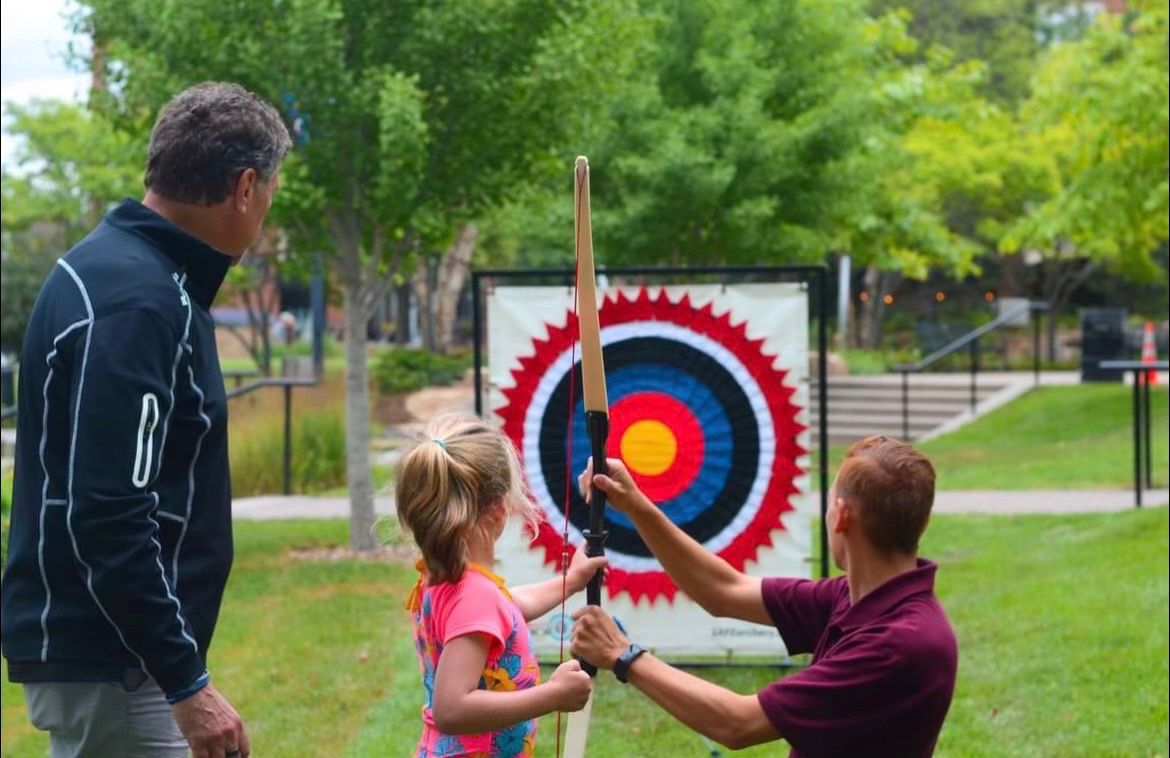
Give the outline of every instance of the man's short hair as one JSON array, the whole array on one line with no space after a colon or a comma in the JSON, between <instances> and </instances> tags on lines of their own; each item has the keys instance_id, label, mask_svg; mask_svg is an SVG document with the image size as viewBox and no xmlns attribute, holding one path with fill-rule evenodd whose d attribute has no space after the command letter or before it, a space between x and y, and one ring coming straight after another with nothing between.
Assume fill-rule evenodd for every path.
<instances>
[{"instance_id":1,"label":"man's short hair","mask_svg":"<svg viewBox=\"0 0 1170 758\"><path fill-rule=\"evenodd\" d=\"M854 443L848 451L837 478L837 496L856 503L862 530L876 548L884 552L913 553L917 551L919 539L928 522L934 498L935 472L930 460L905 442L882 436L872 436Z\"/></svg>"},{"instance_id":2,"label":"man's short hair","mask_svg":"<svg viewBox=\"0 0 1170 758\"><path fill-rule=\"evenodd\" d=\"M241 174L247 169L254 169L262 182L270 180L291 147L289 133L277 110L253 93L234 83L207 82L193 86L177 95L162 109L152 130L144 179L145 186L163 198L176 202L207 206L222 202L231 194Z\"/></svg>"}]
</instances>

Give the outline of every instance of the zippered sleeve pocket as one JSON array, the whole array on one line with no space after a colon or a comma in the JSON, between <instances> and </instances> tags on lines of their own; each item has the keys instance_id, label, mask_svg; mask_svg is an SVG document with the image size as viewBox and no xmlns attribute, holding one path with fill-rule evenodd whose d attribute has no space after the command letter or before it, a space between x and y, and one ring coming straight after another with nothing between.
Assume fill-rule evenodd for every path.
<instances>
[{"instance_id":1,"label":"zippered sleeve pocket","mask_svg":"<svg viewBox=\"0 0 1170 758\"><path fill-rule=\"evenodd\" d=\"M153 436L159 420L159 406L157 396L153 393L147 393L143 395L136 442L136 450L132 474L132 484L136 487L145 487L149 481L153 465L154 446L153 441Z\"/></svg>"}]
</instances>

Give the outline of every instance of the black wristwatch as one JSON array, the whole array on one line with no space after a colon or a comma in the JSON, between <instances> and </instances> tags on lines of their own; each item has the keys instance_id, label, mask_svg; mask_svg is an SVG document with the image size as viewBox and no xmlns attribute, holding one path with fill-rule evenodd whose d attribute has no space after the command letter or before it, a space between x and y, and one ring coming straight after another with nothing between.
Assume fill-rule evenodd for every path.
<instances>
[{"instance_id":1,"label":"black wristwatch","mask_svg":"<svg viewBox=\"0 0 1170 758\"><path fill-rule=\"evenodd\" d=\"M618 680L623 683L628 683L628 675L629 669L633 662L641 655L647 652L646 649L636 644L630 644L627 650L622 653L614 664L613 672Z\"/></svg>"}]
</instances>

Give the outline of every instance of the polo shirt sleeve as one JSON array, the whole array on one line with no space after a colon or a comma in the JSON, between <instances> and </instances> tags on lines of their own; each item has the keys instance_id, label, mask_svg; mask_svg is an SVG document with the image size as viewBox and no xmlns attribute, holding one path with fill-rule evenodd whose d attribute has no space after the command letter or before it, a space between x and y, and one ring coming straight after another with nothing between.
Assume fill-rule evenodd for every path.
<instances>
[{"instance_id":1,"label":"polo shirt sleeve","mask_svg":"<svg viewBox=\"0 0 1170 758\"><path fill-rule=\"evenodd\" d=\"M779 734L801 755L836 755L856 748L858 742L898 715L899 711L914 705L913 698L900 696L907 688L900 683L904 677L896 655L884 650L874 635L859 635L843 649L835 649L833 655L814 663L804 670L774 682L759 691L757 697L762 709Z\"/></svg>"},{"instance_id":2,"label":"polo shirt sleeve","mask_svg":"<svg viewBox=\"0 0 1170 758\"><path fill-rule=\"evenodd\" d=\"M762 583L762 598L766 609L784 641L789 654L811 653L822 635L837 604L848 591L844 576L831 579L815 580L784 578L765 578Z\"/></svg>"}]
</instances>

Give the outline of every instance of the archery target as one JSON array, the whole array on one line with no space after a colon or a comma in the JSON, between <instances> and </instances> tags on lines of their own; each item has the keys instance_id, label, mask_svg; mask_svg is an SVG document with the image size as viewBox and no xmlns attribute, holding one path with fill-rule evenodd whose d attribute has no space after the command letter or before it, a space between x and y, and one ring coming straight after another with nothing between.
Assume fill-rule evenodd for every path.
<instances>
[{"instance_id":1,"label":"archery target","mask_svg":"<svg viewBox=\"0 0 1170 758\"><path fill-rule=\"evenodd\" d=\"M744 323L733 324L728 313L717 315L711 303L697 308L686 295L674 302L663 292L640 291L633 298L619 292L600 307L601 334L610 404L609 456L623 459L640 488L686 533L740 570L771 542L771 532L779 527L800 471L796 461L804 452L796 440L802 429L784 370L774 367L775 357L762 352L763 339L749 339ZM532 351L513 372L514 386L503 391L509 403L498 411L505 431L521 453L531 490L545 517L533 542L553 565L562 553L566 495L571 538L576 543L587 526L588 507L575 488L575 475L585 469L590 451L582 399L577 392L570 412L570 390L580 387L580 357L575 355L576 323L570 313L563 328L549 328L548 339L534 341ZM609 597L627 592L633 601L673 597L676 589L624 515L610 507L606 512ZM566 471L574 478L566 488Z\"/></svg>"}]
</instances>

